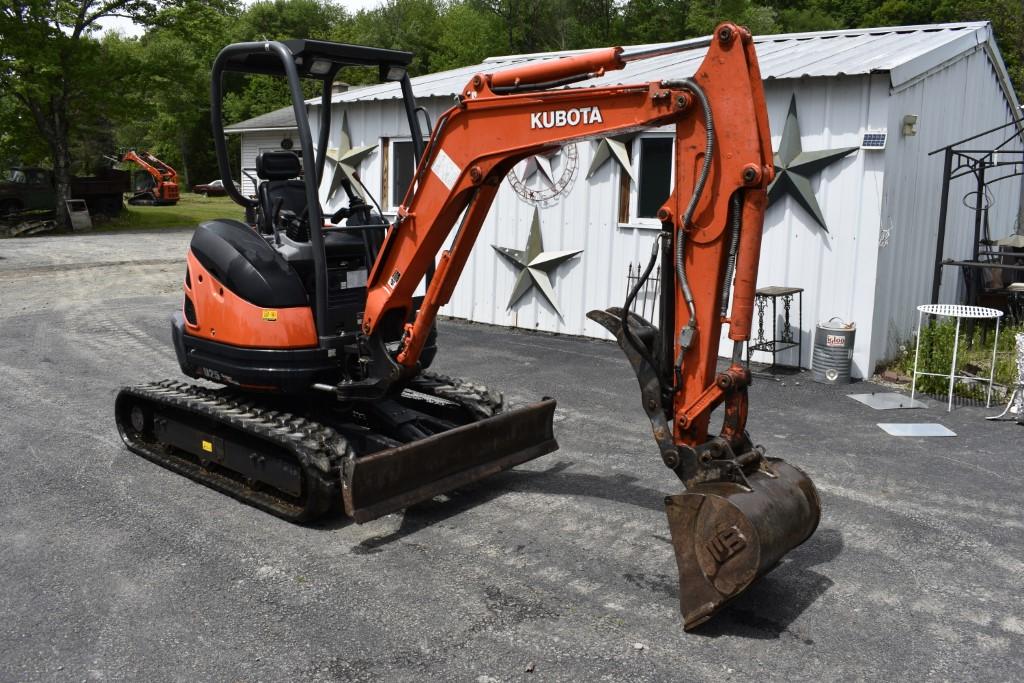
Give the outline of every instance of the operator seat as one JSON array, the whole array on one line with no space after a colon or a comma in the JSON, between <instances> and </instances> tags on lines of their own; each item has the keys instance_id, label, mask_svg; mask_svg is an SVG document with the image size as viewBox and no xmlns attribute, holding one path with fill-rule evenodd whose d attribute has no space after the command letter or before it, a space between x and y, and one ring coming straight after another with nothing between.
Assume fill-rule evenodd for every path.
<instances>
[{"instance_id":1,"label":"operator seat","mask_svg":"<svg viewBox=\"0 0 1024 683\"><path fill-rule=\"evenodd\" d=\"M304 182L298 179L302 173L302 167L298 156L292 151L277 151L263 152L256 156L256 166L257 176L263 181L259 184L257 192L264 224L259 226L261 234L272 234L274 217L281 211L291 211L297 216L301 215L307 207L306 195Z\"/></svg>"}]
</instances>

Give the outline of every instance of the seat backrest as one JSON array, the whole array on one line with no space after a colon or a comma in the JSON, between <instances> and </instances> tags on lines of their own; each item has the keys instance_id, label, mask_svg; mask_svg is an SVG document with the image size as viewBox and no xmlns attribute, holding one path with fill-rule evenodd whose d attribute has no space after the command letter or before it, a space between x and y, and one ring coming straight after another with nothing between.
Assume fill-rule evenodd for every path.
<instances>
[{"instance_id":1,"label":"seat backrest","mask_svg":"<svg viewBox=\"0 0 1024 683\"><path fill-rule=\"evenodd\" d=\"M301 162L295 152L286 150L261 152L256 158L256 169L258 177L263 180L272 181L286 180L299 177L302 172Z\"/></svg>"},{"instance_id":2,"label":"seat backrest","mask_svg":"<svg viewBox=\"0 0 1024 683\"><path fill-rule=\"evenodd\" d=\"M302 167L298 157L293 151L275 151L260 153L256 159L257 176L263 181L259 184L257 192L264 223L259 230L265 234L273 232L273 220L279 211L290 211L299 216L305 211L307 205L304 181L295 179L302 175Z\"/></svg>"}]
</instances>

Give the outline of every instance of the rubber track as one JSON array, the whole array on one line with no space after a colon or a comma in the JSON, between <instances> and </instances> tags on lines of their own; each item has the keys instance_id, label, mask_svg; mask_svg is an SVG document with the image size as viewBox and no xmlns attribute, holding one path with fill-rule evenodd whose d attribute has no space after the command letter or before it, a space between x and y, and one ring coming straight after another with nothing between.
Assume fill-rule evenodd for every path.
<instances>
[{"instance_id":1,"label":"rubber track","mask_svg":"<svg viewBox=\"0 0 1024 683\"><path fill-rule=\"evenodd\" d=\"M499 392L491 390L485 386L468 382L462 379L448 376L428 370L422 372L410 382L408 388L454 402L466 410L477 420L492 417L503 412L506 407L503 395Z\"/></svg>"},{"instance_id":2,"label":"rubber track","mask_svg":"<svg viewBox=\"0 0 1024 683\"><path fill-rule=\"evenodd\" d=\"M132 438L133 431L129 425L117 424L123 439L130 450L156 463L249 504L292 522L309 522L324 514L340 500L338 471L341 461L351 453L348 443L336 430L304 417L275 409L248 395L239 395L228 389L212 389L169 380L123 388L118 397L119 405L123 395L142 399L157 410L163 406L214 421L231 429L270 442L292 454L303 471L303 492L301 502L289 497L278 497L266 490L254 490L241 481L214 470L203 469L190 457L178 456L168 449Z\"/></svg>"}]
</instances>

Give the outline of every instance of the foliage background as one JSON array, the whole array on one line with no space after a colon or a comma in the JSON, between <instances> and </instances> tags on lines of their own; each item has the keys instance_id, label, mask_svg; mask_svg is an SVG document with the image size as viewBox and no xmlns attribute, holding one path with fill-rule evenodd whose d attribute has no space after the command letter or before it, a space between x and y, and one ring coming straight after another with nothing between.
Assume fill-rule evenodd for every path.
<instances>
[{"instance_id":1,"label":"foliage background","mask_svg":"<svg viewBox=\"0 0 1024 683\"><path fill-rule=\"evenodd\" d=\"M209 68L218 50L228 43L247 40L311 37L414 51L413 75L473 64L493 55L675 40L709 33L717 22L727 19L747 25L757 34L970 20L992 20L1003 57L1018 88L1024 81L1024 4L1019 0L658 0L385 0L378 8L352 13L333 0L266 0L243 7L237 0L0 0L0 167L16 163L53 167L60 152L29 106L32 102L50 104L67 93L66 116L68 156L73 173L89 173L106 155L126 146L150 150L180 171L186 186L218 177L209 129ZM226 115L230 124L288 104L283 90L265 78L236 78L227 83ZM107 16L128 16L147 27L138 39L102 33L86 19L104 10ZM368 81L373 75L354 72L343 77L353 84Z\"/></svg>"}]
</instances>

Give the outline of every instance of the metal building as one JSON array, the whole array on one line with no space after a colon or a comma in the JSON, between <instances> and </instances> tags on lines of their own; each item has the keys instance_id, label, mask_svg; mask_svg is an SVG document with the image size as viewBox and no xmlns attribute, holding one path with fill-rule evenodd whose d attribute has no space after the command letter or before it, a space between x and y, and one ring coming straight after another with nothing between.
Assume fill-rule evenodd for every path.
<instances>
[{"instance_id":1,"label":"metal building","mask_svg":"<svg viewBox=\"0 0 1024 683\"><path fill-rule=\"evenodd\" d=\"M240 140L242 173L239 180L242 193L247 196L254 196L256 192L255 162L256 156L264 151L271 151L291 147L297 139L297 126L293 108L289 106L225 127L225 134L239 134Z\"/></svg>"},{"instance_id":2,"label":"metal building","mask_svg":"<svg viewBox=\"0 0 1024 683\"><path fill-rule=\"evenodd\" d=\"M793 193L781 195L768 210L758 284L803 287L802 367L809 367L815 323L838 316L858 324L852 374L866 377L912 333L916 305L929 301L934 263L942 156L927 153L959 139L1019 118L1019 107L987 22L760 36L755 39L767 96L774 150L804 151L839 150L830 165L809 177L818 211ZM587 310L622 304L629 266L646 260L657 227L650 215L665 197L667 161L671 154L671 131L659 130L628 139L587 141L567 146L554 156L523 161L502 186L463 277L442 314L485 323L604 338L605 330L585 318ZM386 213L393 213L412 174L412 147L396 84L381 84L336 94L331 143L335 157L355 148L354 164L365 185L378 197ZM474 74L564 53L495 57L482 64L413 79L415 94L433 121L453 103L453 98ZM536 214L545 251L580 251L549 270L551 288L534 287L509 304L519 268L491 246L525 250ZM703 57L703 49L637 62L584 85L641 82L689 77ZM1015 232L1021 193L1019 178L1002 184L989 199L992 235L998 237ZM945 244L945 256L962 258L970 254L974 225L954 186ZM957 301L961 289L957 273L947 268L940 300ZM336 208L328 177L320 191L329 209ZM310 121L316 136L318 106L309 105ZM1020 153L1020 139L1003 149ZM778 360L796 363L796 351Z\"/></svg>"}]
</instances>

